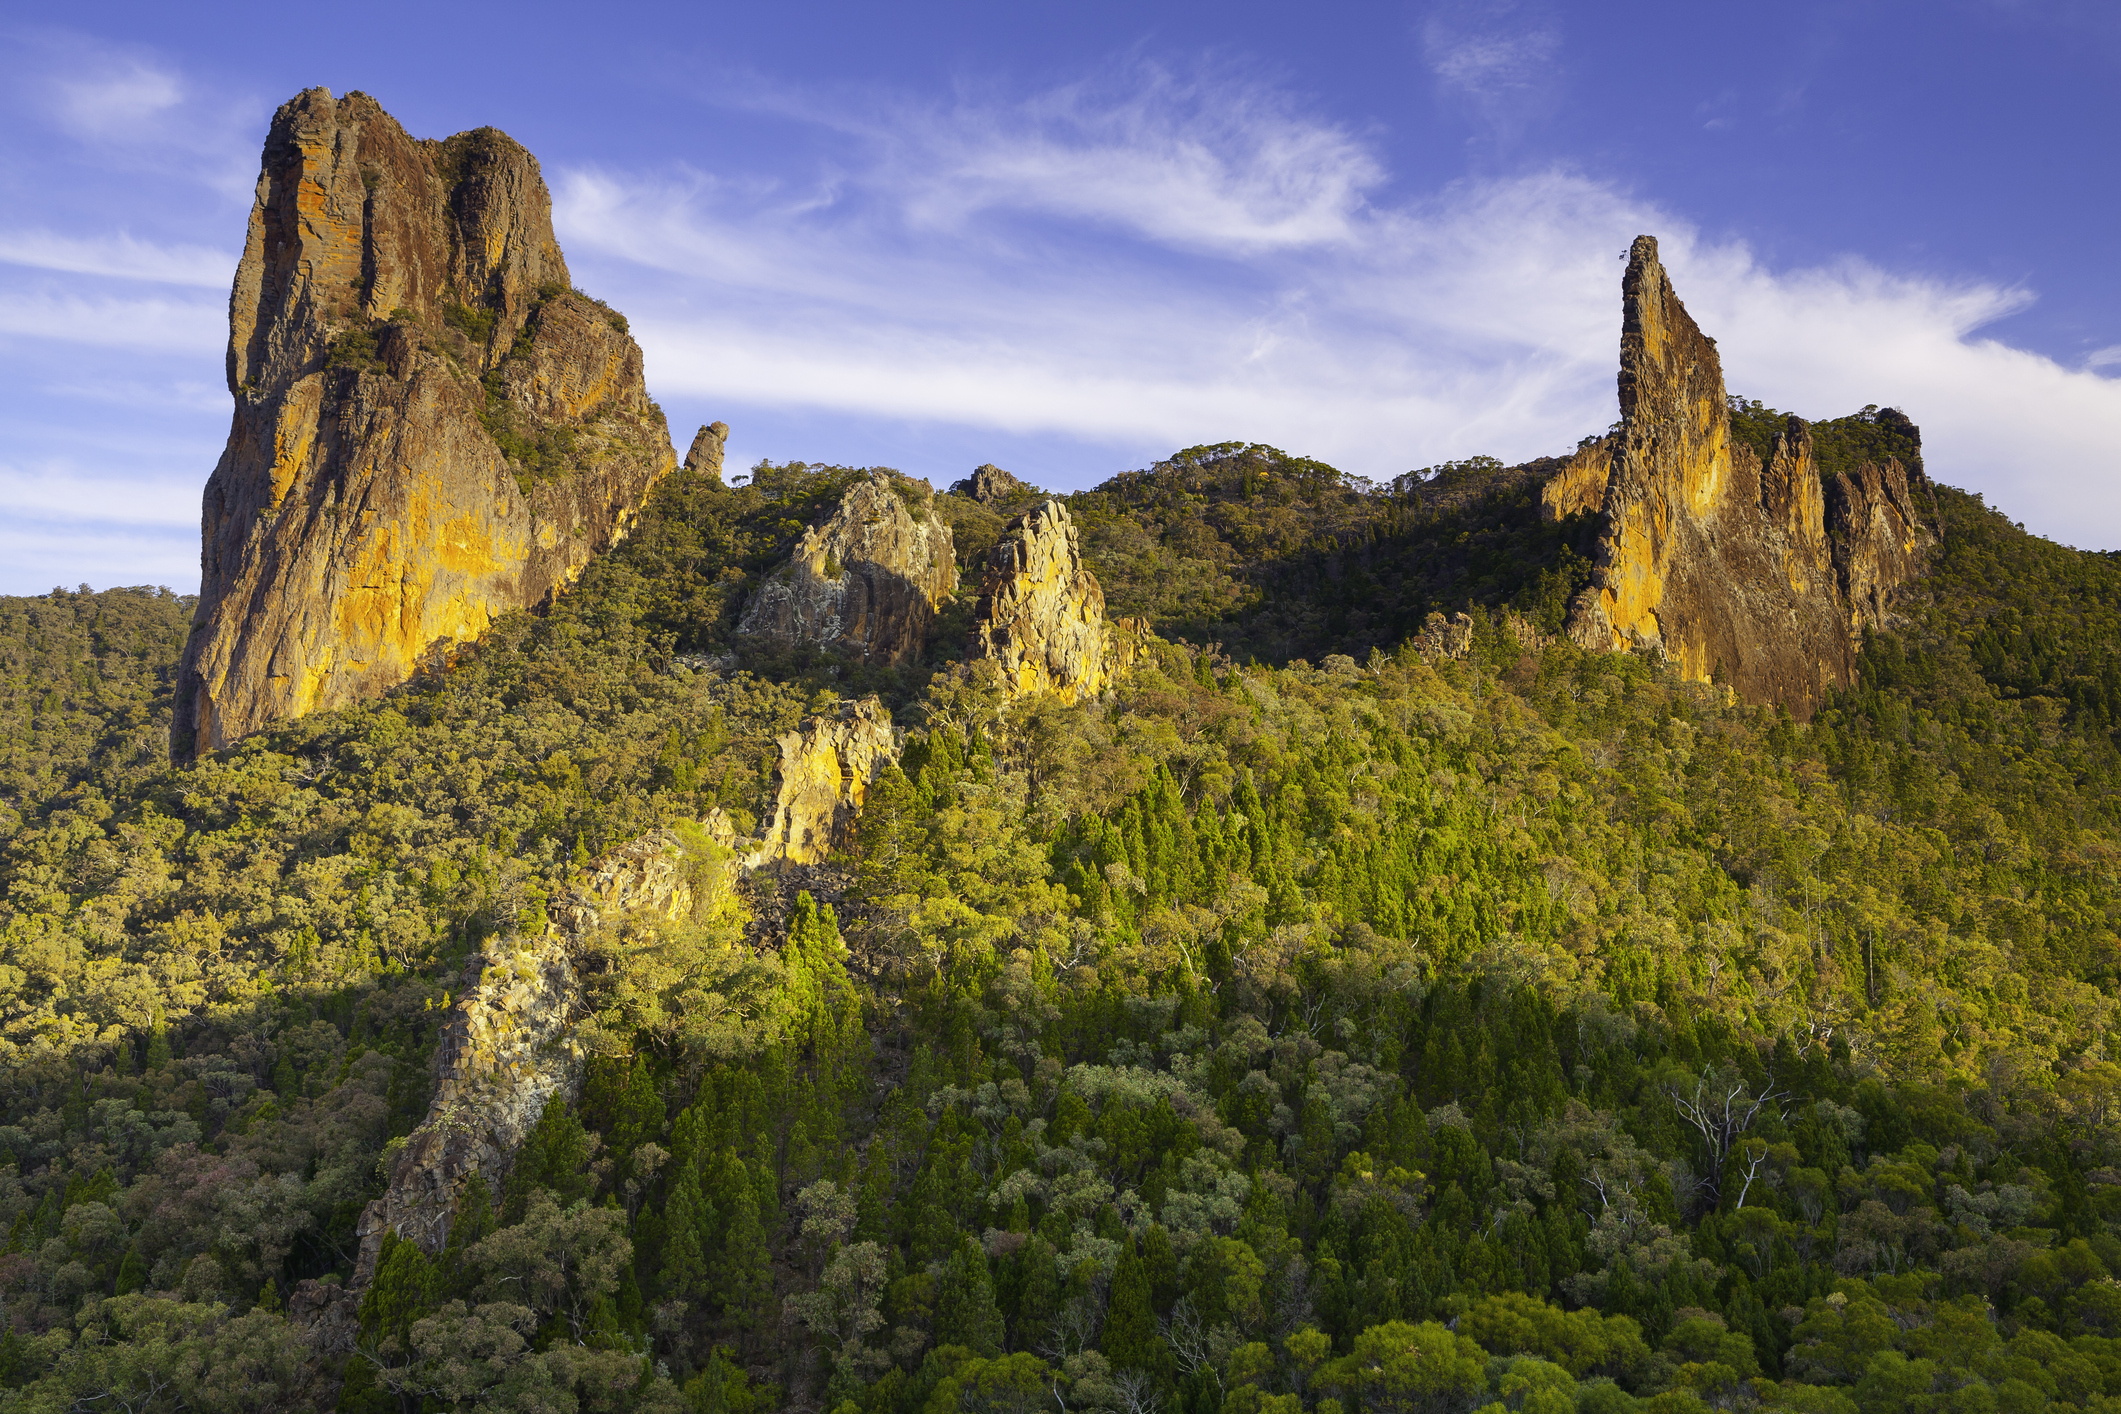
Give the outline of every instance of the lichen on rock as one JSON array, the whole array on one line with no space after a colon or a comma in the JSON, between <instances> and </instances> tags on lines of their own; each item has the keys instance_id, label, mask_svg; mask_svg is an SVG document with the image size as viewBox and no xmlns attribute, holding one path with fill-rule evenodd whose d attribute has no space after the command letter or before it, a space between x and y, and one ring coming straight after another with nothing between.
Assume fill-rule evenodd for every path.
<instances>
[{"instance_id":1,"label":"lichen on rock","mask_svg":"<svg viewBox=\"0 0 2121 1414\"><path fill-rule=\"evenodd\" d=\"M1850 681L1853 669L1851 614L1881 614L1891 588L1919 571L1919 552L1926 541L1904 495L1896 503L1882 473L1849 481L1837 515L1850 534L1829 537L1820 478L1806 426L1794 417L1777 439L1767 465L1733 435L1717 348L1688 315L1660 262L1654 237L1635 241L1624 283L1619 432L1602 446L1610 459L1601 502L1602 530L1593 580L1572 606L1568 632L1586 647L1607 650L1645 649L1665 655L1687 678L1725 683L1747 702L1781 704L1799 719L1809 719L1830 687ZM1595 453L1587 448L1541 495L1552 518L1583 508L1593 480ZM1855 585L1872 609L1852 609L1843 582Z\"/></svg>"},{"instance_id":2,"label":"lichen on rock","mask_svg":"<svg viewBox=\"0 0 2121 1414\"><path fill-rule=\"evenodd\" d=\"M1611 466L1610 445L1606 438L1581 446L1561 469L1542 485L1540 495L1542 518L1551 523L1557 523L1571 516L1598 512L1603 507Z\"/></svg>"},{"instance_id":3,"label":"lichen on rock","mask_svg":"<svg viewBox=\"0 0 2121 1414\"><path fill-rule=\"evenodd\" d=\"M280 108L266 140L245 249L231 296L227 374L236 409L227 445L204 491L201 596L178 676L171 751L179 759L224 745L273 721L349 704L404 682L433 648L475 637L503 613L543 603L628 531L651 487L675 467L666 424L644 388L641 353L620 316L575 291L551 228L550 199L534 156L489 127L440 141L414 140L369 96L311 89Z\"/></svg>"},{"instance_id":4,"label":"lichen on rock","mask_svg":"<svg viewBox=\"0 0 2121 1414\"><path fill-rule=\"evenodd\" d=\"M805 532L789 562L767 577L752 594L738 626L740 632L784 643L836 649L865 662L888 665L919 657L938 611L957 592L958 576L951 528L934 510L929 486L878 472L850 487L829 519Z\"/></svg>"},{"instance_id":5,"label":"lichen on rock","mask_svg":"<svg viewBox=\"0 0 2121 1414\"><path fill-rule=\"evenodd\" d=\"M795 864L815 864L849 837L871 780L899 752L898 734L881 702L872 695L808 717L798 729L779 738L779 780L775 808L755 848L745 857L745 867L755 869L782 859Z\"/></svg>"},{"instance_id":6,"label":"lichen on rock","mask_svg":"<svg viewBox=\"0 0 2121 1414\"><path fill-rule=\"evenodd\" d=\"M1007 690L1014 696L1051 692L1070 704L1097 696L1116 674L1102 590L1094 574L1083 563L1077 530L1064 504L1050 498L1014 520L991 554L983 577L976 638L976 655L999 663Z\"/></svg>"}]
</instances>

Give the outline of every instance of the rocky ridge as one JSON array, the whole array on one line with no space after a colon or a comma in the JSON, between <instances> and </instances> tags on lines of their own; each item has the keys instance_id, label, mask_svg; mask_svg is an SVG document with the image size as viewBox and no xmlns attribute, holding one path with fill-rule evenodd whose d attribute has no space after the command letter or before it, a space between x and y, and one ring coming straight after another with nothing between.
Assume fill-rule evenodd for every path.
<instances>
[{"instance_id":1,"label":"rocky ridge","mask_svg":"<svg viewBox=\"0 0 2121 1414\"><path fill-rule=\"evenodd\" d=\"M745 607L738 631L793 645L813 645L843 651L865 662L888 665L919 657L938 611L957 592L958 574L951 528L935 511L929 486L877 473L851 487L827 522L806 532L788 563L760 584Z\"/></svg>"},{"instance_id":2,"label":"rocky ridge","mask_svg":"<svg viewBox=\"0 0 2121 1414\"><path fill-rule=\"evenodd\" d=\"M611 852L548 911L550 921L541 935L514 940L482 957L446 1021L434 1057L436 1088L427 1117L409 1136L392 1167L389 1188L362 1213L355 1286L370 1281L386 1230L433 1253L441 1251L467 1184L477 1179L496 1186L508 1171L515 1153L555 1093L574 1100L587 1056L574 1036L585 1009L574 960L583 941L610 922L644 913L682 922L699 906L720 907L723 898L695 899L672 834L658 831ZM779 786L774 813L758 840L739 839L725 812L714 810L700 827L749 871L777 864L816 866L850 836L870 779L899 752L898 734L877 698L869 697L812 716L780 739Z\"/></svg>"},{"instance_id":3,"label":"rocky ridge","mask_svg":"<svg viewBox=\"0 0 2121 1414\"><path fill-rule=\"evenodd\" d=\"M691 914L695 902L671 834L659 832L625 845L605 858L549 912L550 922L536 938L519 938L482 958L444 1026L434 1057L436 1088L427 1117L408 1137L392 1168L389 1186L361 1215L355 1285L363 1285L372 1277L385 1231L439 1253L466 1185L475 1180L497 1184L553 1094L575 1097L586 1056L572 1034L582 1014L582 998L573 960L579 943L608 921L646 911L678 922Z\"/></svg>"},{"instance_id":4,"label":"rocky ridge","mask_svg":"<svg viewBox=\"0 0 2121 1414\"><path fill-rule=\"evenodd\" d=\"M1830 686L1849 682L1862 627L1882 621L1892 588L1916 573L1929 538L1914 516L1902 471L1895 500L1893 472L1873 467L1837 479L1835 534L1829 534L1821 479L1805 424L1794 418L1776 440L1767 464L1734 436L1717 348L1688 315L1658 258L1656 240L1645 235L1635 241L1624 281L1619 431L1581 452L1542 490L1542 511L1552 520L1588 509L1594 494L1603 524L1593 579L1571 608L1568 630L1577 643L1598 650L1644 649L1664 654L1690 679L1726 683L1746 702L1779 704L1808 720Z\"/></svg>"},{"instance_id":5,"label":"rocky ridge","mask_svg":"<svg viewBox=\"0 0 2121 1414\"><path fill-rule=\"evenodd\" d=\"M1105 618L1103 593L1094 574L1083 564L1078 532L1064 504L1050 498L1015 519L993 550L983 576L976 637L976 655L999 662L1007 689L1014 695L1052 692L1070 704L1096 696L1117 676L1111 629Z\"/></svg>"},{"instance_id":6,"label":"rocky ridge","mask_svg":"<svg viewBox=\"0 0 2121 1414\"><path fill-rule=\"evenodd\" d=\"M265 144L248 235L231 296L227 378L236 406L228 443L203 495L201 596L179 673L172 750L179 759L223 746L272 721L347 704L404 682L434 647L472 638L503 613L543 603L627 532L649 490L676 465L665 420L644 389L641 352L618 315L575 291L551 227L550 198L533 155L489 127L439 141L413 139L367 94L336 99L324 88L306 91L278 110Z\"/></svg>"}]
</instances>

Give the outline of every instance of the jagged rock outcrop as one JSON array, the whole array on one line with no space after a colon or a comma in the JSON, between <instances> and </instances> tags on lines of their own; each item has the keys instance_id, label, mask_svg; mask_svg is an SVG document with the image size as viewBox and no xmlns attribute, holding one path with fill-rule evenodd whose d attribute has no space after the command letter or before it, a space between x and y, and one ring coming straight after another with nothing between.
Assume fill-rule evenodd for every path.
<instances>
[{"instance_id":1,"label":"jagged rock outcrop","mask_svg":"<svg viewBox=\"0 0 2121 1414\"><path fill-rule=\"evenodd\" d=\"M719 484L722 480L724 457L729 429L727 424L718 421L702 426L698 431L683 462L684 469L691 473L707 476Z\"/></svg>"},{"instance_id":2,"label":"jagged rock outcrop","mask_svg":"<svg viewBox=\"0 0 2121 1414\"><path fill-rule=\"evenodd\" d=\"M1733 436L1718 352L1682 306L1660 262L1654 238L1643 236L1634 245L1624 283L1619 432L1605 443L1608 465L1600 511L1604 525L1592 582L1572 606L1568 631L1580 644L1600 650L1650 649L1666 654L1689 679L1723 681L1748 703L1779 703L1800 719L1809 719L1829 685L1847 682L1853 669L1851 613L1881 613L1889 589L1916 571L1922 537L1909 512L1906 533L1851 482L1849 524L1871 516L1856 543L1828 537L1820 478L1806 425L1794 418L1778 437L1767 465ZM1541 497L1550 514L1582 506L1596 472L1589 447L1560 475L1570 481ZM1844 598L1837 566L1845 555L1879 576L1865 582L1874 610L1855 610Z\"/></svg>"},{"instance_id":3,"label":"jagged rock outcrop","mask_svg":"<svg viewBox=\"0 0 2121 1414\"><path fill-rule=\"evenodd\" d=\"M386 1230L437 1254L446 1242L457 1204L472 1181L488 1182L495 1197L516 1151L554 1094L575 1097L586 1058L574 1035L584 1008L574 962L578 945L607 921L644 912L682 921L696 904L673 837L660 831L615 850L547 912L551 920L542 933L498 948L482 958L444 1026L433 1062L437 1083L427 1117L408 1138L393 1165L388 1190L361 1214L355 1285L371 1279Z\"/></svg>"},{"instance_id":4,"label":"jagged rock outcrop","mask_svg":"<svg viewBox=\"0 0 2121 1414\"><path fill-rule=\"evenodd\" d=\"M1890 621L1889 605L1893 590L1917 576L1933 539L1918 515L1906 470L1897 459L1889 459L1882 467L1864 462L1852 473L1837 474L1827 488L1829 526L1838 586L1848 611L1851 642L1860 645L1864 629L1883 627Z\"/></svg>"},{"instance_id":5,"label":"jagged rock outcrop","mask_svg":"<svg viewBox=\"0 0 2121 1414\"><path fill-rule=\"evenodd\" d=\"M997 660L1012 694L1052 692L1071 704L1098 695L1116 674L1101 586L1082 561L1078 532L1065 506L1050 498L1014 520L991 554L983 577L976 646L980 656Z\"/></svg>"},{"instance_id":6,"label":"jagged rock outcrop","mask_svg":"<svg viewBox=\"0 0 2121 1414\"><path fill-rule=\"evenodd\" d=\"M747 869L783 860L796 864L815 864L849 838L871 779L900 752L897 731L879 700L872 695L806 719L799 729L780 737L779 784L775 809L757 845L744 860Z\"/></svg>"},{"instance_id":7,"label":"jagged rock outcrop","mask_svg":"<svg viewBox=\"0 0 2121 1414\"><path fill-rule=\"evenodd\" d=\"M231 298L227 376L236 407L226 448L204 491L201 598L179 672L172 746L178 758L224 745L272 721L351 703L405 681L432 647L473 638L502 613L542 603L627 532L650 488L676 465L666 424L644 388L641 353L620 316L575 291L551 227L550 199L534 156L490 127L438 141L413 139L369 96L311 89L278 110L266 141L248 235Z\"/></svg>"},{"instance_id":8,"label":"jagged rock outcrop","mask_svg":"<svg viewBox=\"0 0 2121 1414\"><path fill-rule=\"evenodd\" d=\"M952 494L965 496L991 507L1007 503L1019 497L1034 493L1035 489L1010 473L992 464L984 464L975 469L972 476L953 484L950 488Z\"/></svg>"},{"instance_id":9,"label":"jagged rock outcrop","mask_svg":"<svg viewBox=\"0 0 2121 1414\"><path fill-rule=\"evenodd\" d=\"M1541 516L1548 522L1557 523L1573 515L1598 512L1603 505L1611 468L1611 452L1606 438L1583 445L1540 489Z\"/></svg>"},{"instance_id":10,"label":"jagged rock outcrop","mask_svg":"<svg viewBox=\"0 0 2121 1414\"><path fill-rule=\"evenodd\" d=\"M1456 660L1466 658L1473 649L1477 625L1469 613L1461 611L1447 619L1441 612L1433 611L1427 615L1423 629L1409 640L1417 651L1430 660ZM1552 640L1529 621L1513 613L1505 612L1501 628L1526 652L1537 653Z\"/></svg>"},{"instance_id":11,"label":"jagged rock outcrop","mask_svg":"<svg viewBox=\"0 0 2121 1414\"><path fill-rule=\"evenodd\" d=\"M952 531L935 511L929 486L878 474L849 488L832 517L804 535L789 563L763 581L746 606L738 631L792 644L833 648L872 663L891 665L919 655L938 610L957 591L958 577Z\"/></svg>"}]
</instances>

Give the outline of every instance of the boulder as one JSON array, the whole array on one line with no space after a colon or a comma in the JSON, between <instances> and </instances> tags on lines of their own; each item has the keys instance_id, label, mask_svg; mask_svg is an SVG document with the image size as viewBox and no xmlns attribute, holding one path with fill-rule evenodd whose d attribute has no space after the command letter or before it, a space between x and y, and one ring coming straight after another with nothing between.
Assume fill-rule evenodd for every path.
<instances>
[{"instance_id":1,"label":"boulder","mask_svg":"<svg viewBox=\"0 0 2121 1414\"><path fill-rule=\"evenodd\" d=\"M889 665L919 656L938 610L957 591L958 575L951 529L935 511L929 486L878 473L850 487L831 518L805 533L789 562L764 580L746 605L738 631L786 643L835 649L867 662Z\"/></svg>"},{"instance_id":2,"label":"boulder","mask_svg":"<svg viewBox=\"0 0 2121 1414\"><path fill-rule=\"evenodd\" d=\"M718 421L704 426L698 430L683 462L683 467L687 472L708 477L719 484L722 480L724 455L729 429L727 424Z\"/></svg>"},{"instance_id":3,"label":"boulder","mask_svg":"<svg viewBox=\"0 0 2121 1414\"><path fill-rule=\"evenodd\" d=\"M404 682L431 652L473 637L503 613L544 603L629 530L648 491L676 465L665 423L644 389L641 352L618 315L575 291L551 227L550 199L534 156L490 127L438 141L414 140L369 96L311 89L278 110L266 141L247 238L231 297L227 376L236 407L228 442L203 494L201 595L179 671L171 749L178 759L223 746L273 721L349 704Z\"/></svg>"}]
</instances>

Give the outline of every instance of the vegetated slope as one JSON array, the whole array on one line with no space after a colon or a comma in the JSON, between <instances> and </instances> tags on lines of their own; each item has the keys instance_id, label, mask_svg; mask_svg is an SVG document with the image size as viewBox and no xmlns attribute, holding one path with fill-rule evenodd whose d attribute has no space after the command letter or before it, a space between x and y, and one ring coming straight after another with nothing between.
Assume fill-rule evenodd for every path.
<instances>
[{"instance_id":1,"label":"vegetated slope","mask_svg":"<svg viewBox=\"0 0 2121 1414\"><path fill-rule=\"evenodd\" d=\"M466 1213L439 1259L396 1243L361 1303L349 1357L311 1320L350 1268L352 1217L381 1184L378 1156L423 1113L434 1009L483 937L526 927L577 859L710 806L757 811L775 734L852 670L826 658L770 664L778 679L674 670L674 654L724 649L747 577L767 571L855 473L764 467L748 489L666 482L633 538L542 619L510 618L456 666L378 702L271 730L196 768L133 779L92 761L0 845L8 1057L0 1382L55 1404L157 1377L204 1407L218 1386L373 1410L566 1396L585 1408L917 1410L1456 1408L1920 1407L1918 1400L2093 1408L2121 1392L2121 1198L2110 1042L2117 968L2116 744L2087 687L2117 603L2115 562L2038 543L1968 497L1939 493L1944 540L1929 600L1864 652L1865 681L1801 727L1635 660L1554 644L1527 654L1484 612L1467 661L1344 657L1306 640L1318 666L1271 670L1165 644L1102 704L1004 703L980 675L886 676L914 739L870 792L839 914L804 900L761 955L704 955L686 930L608 957L599 1056L578 1106L553 1106L487 1211ZM1146 566L1170 563L1173 527L1241 525L1242 486L1219 497L1114 506ZM716 979L715 1013L750 1019L702 1040L652 1006L673 962ZM1256 601L1217 623L1315 624L1296 589L1204 554ZM1319 491L1318 525L1346 525L1360 505ZM1439 566L1477 563L1455 536L1433 538Z\"/></svg>"},{"instance_id":2,"label":"vegetated slope","mask_svg":"<svg viewBox=\"0 0 2121 1414\"><path fill-rule=\"evenodd\" d=\"M0 813L0 833L88 771L107 777L134 767L153 769L152 754L165 753L172 677L196 600L151 586L90 592L86 586L33 597L0 597Z\"/></svg>"}]
</instances>

